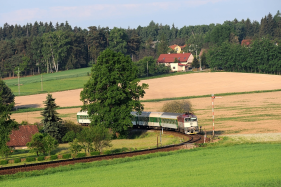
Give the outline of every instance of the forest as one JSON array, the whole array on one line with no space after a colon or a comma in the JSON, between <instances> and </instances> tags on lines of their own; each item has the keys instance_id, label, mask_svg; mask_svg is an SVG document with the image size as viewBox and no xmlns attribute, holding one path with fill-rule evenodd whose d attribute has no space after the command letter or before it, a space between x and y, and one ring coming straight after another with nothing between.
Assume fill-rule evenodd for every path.
<instances>
[{"instance_id":1,"label":"forest","mask_svg":"<svg viewBox=\"0 0 281 187\"><path fill-rule=\"evenodd\" d=\"M278 11L274 16L270 13L262 18L260 22L247 19L226 21L222 24L216 24L189 26L178 28L173 24L172 26L159 24L151 21L148 26L139 26L133 29L129 28L112 28L96 26L89 26L87 30L76 26L72 27L68 22L53 25L53 22L45 23L36 21L34 24L28 23L25 25L10 25L6 23L0 29L0 78L17 76L18 71L23 76L45 73L49 73L92 66L101 52L107 48L130 56L139 68L139 76L145 76L145 65L149 62L150 66L155 66L154 71L149 73L151 75L165 73L169 72L169 68L162 66L156 66L156 60L161 53L175 52L167 47L174 44L181 45L186 45L183 52L200 52L201 49L205 49L206 53L202 59L202 63L214 69L222 69L228 71L256 72L280 74L281 70L281 52L280 48L281 30L281 13ZM250 39L252 44L249 46L241 46L241 41L245 39Z\"/></svg>"}]
</instances>

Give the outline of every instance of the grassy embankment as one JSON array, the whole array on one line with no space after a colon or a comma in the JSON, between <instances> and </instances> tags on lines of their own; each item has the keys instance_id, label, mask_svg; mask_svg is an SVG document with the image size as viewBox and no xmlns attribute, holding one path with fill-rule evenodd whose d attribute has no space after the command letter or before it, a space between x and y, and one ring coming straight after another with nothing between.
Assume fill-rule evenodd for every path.
<instances>
[{"instance_id":1,"label":"grassy embankment","mask_svg":"<svg viewBox=\"0 0 281 187\"><path fill-rule=\"evenodd\" d=\"M107 151L116 152L121 149L126 150L140 150L149 148L153 148L157 147L157 137L158 135L159 147L160 145L160 141L159 134L158 132L148 131L149 132L143 131L137 131L132 134L128 139L118 139L112 140L112 147L105 148L103 151ZM33 157L37 157L35 153L30 153L29 150L15 150L13 154L7 160L11 160L19 158ZM172 135L167 134L163 134L162 136L161 134L162 145L164 146L166 145L177 144L181 142L181 139ZM55 155L71 154L70 149L69 151L70 145L67 143L63 143L65 144L60 144L58 148L51 152L52 155L57 154ZM24 163L22 162L19 163L7 164L3 167L18 165L22 165ZM82 150L79 152L83 153L86 151ZM31 163L38 163L37 161L35 162L28 162Z\"/></svg>"},{"instance_id":2,"label":"grassy embankment","mask_svg":"<svg viewBox=\"0 0 281 187\"><path fill-rule=\"evenodd\" d=\"M99 186L192 186L281 186L281 165L279 161L281 150L281 146L280 142L271 144L259 143L254 144L250 143L237 144L229 139L204 148L199 148L191 150L183 150L172 152L162 153L158 153L135 157L96 162L72 165L56 168L52 168L40 171L36 171L20 173L10 176L2 176L2 181L0 181L1 186L71 186L88 186L92 185Z\"/></svg>"}]
</instances>

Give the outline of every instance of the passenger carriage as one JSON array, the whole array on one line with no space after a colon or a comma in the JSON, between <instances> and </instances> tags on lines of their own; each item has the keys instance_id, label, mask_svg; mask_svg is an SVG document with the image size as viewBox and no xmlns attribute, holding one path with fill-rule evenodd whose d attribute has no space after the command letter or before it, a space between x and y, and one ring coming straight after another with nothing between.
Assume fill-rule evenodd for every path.
<instances>
[{"instance_id":1,"label":"passenger carriage","mask_svg":"<svg viewBox=\"0 0 281 187\"><path fill-rule=\"evenodd\" d=\"M141 114L137 114L137 112L131 112L132 116L132 124L135 126L139 127L154 128L158 128L171 129L179 131L186 134L195 134L199 132L198 123L196 115L189 113L182 114L178 113L156 112L142 112ZM77 113L77 119L78 123L85 126L90 124L90 120L86 111L82 111Z\"/></svg>"}]
</instances>

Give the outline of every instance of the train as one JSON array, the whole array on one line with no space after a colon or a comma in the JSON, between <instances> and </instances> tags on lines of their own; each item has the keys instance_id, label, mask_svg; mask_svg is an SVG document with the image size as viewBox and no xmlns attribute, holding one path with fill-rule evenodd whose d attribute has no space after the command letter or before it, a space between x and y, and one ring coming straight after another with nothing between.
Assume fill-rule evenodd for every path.
<instances>
[{"instance_id":1,"label":"train","mask_svg":"<svg viewBox=\"0 0 281 187\"><path fill-rule=\"evenodd\" d=\"M168 130L175 130L181 132L185 134L196 134L200 132L201 128L199 129L197 116L191 113L186 113L182 114L178 113L158 112L141 112L143 113L139 114L136 112L131 112L132 116L133 116L132 121L133 126L137 128L162 128ZM88 115L87 111L81 111L77 113L77 122L83 126L88 126L91 122Z\"/></svg>"}]
</instances>

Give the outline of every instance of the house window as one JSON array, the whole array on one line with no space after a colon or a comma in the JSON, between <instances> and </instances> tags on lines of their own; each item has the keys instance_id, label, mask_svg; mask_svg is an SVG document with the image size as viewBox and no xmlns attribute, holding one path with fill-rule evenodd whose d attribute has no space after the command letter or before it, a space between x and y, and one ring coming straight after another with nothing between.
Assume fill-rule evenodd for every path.
<instances>
[{"instance_id":1,"label":"house window","mask_svg":"<svg viewBox=\"0 0 281 187\"><path fill-rule=\"evenodd\" d=\"M175 69L175 67L172 68Z\"/></svg>"}]
</instances>

